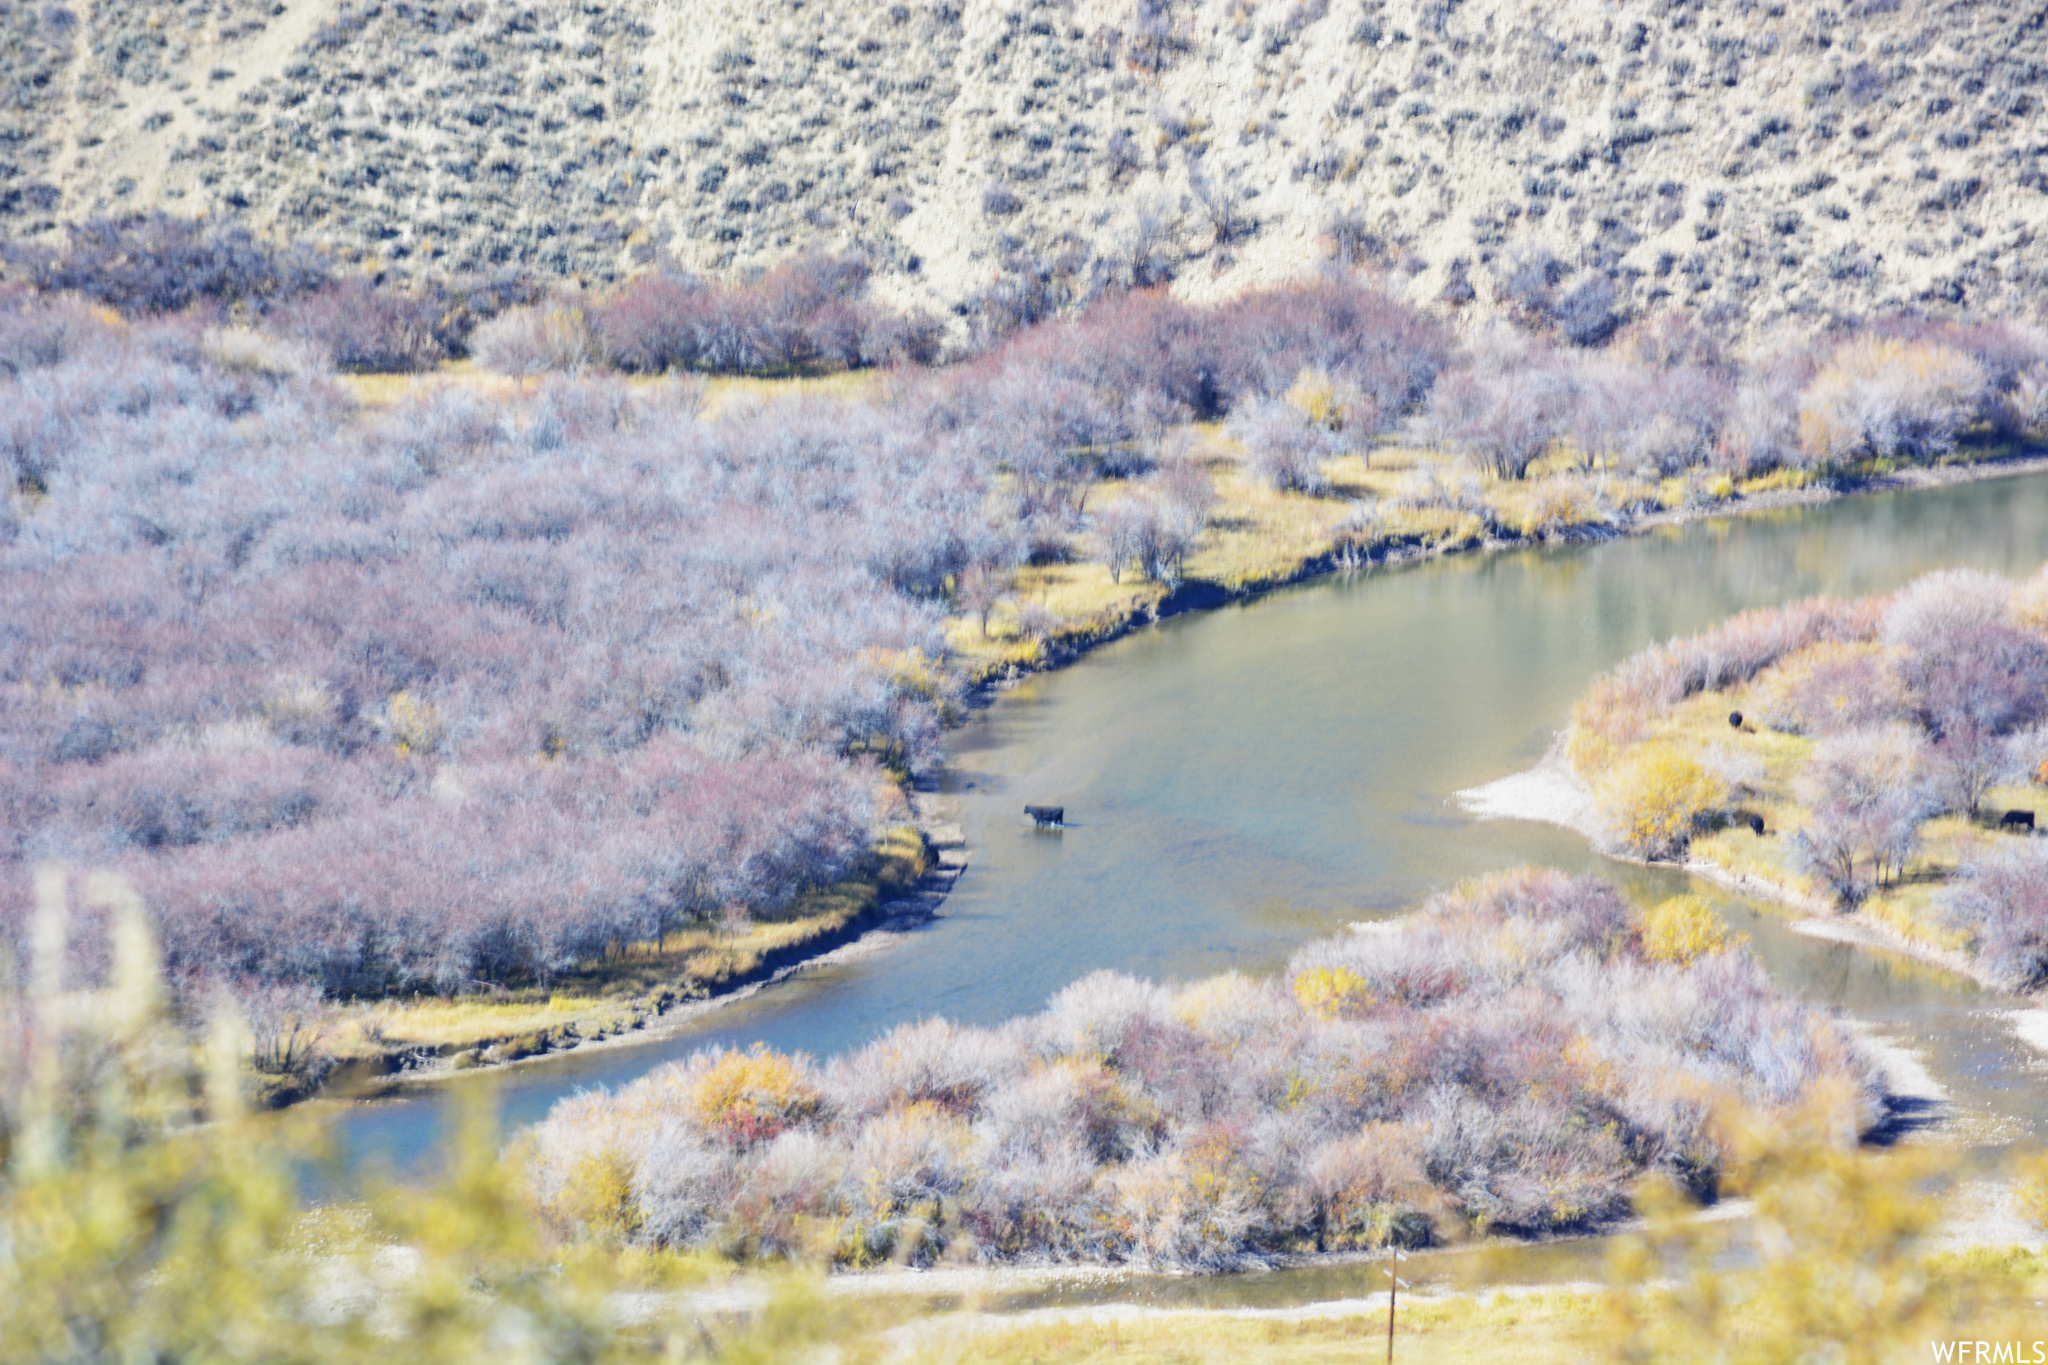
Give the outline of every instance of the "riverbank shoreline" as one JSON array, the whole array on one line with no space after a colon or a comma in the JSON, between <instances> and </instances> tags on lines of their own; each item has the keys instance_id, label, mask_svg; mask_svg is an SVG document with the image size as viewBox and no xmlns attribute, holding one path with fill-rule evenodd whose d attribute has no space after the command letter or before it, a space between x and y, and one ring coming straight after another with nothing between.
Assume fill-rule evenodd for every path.
<instances>
[{"instance_id":1,"label":"riverbank shoreline","mask_svg":"<svg viewBox=\"0 0 2048 1365\"><path fill-rule=\"evenodd\" d=\"M1234 586L1196 578L1182 581L1161 598L1067 636L1048 637L1034 660L1011 660L974 683L967 696L970 707L986 707L996 696L1035 675L1060 670L1134 631L1174 617L1255 601L1267 595L1336 574L1401 568L1436 559L1582 543L1596 543L1702 521L1818 506L1856 496L1937 489L2048 472L2048 451L2030 448L2011 454L1963 464L1909 467L1843 483L1818 483L1795 489L1777 489L1695 506L1666 509L1634 516L1623 522L1573 526L1552 534L1488 537L1474 542L1390 543L1383 549L1339 549L1305 557L1289 570L1269 578Z\"/></svg>"},{"instance_id":2,"label":"riverbank shoreline","mask_svg":"<svg viewBox=\"0 0 2048 1365\"><path fill-rule=\"evenodd\" d=\"M971 858L958 827L940 819L937 804L927 793L912 794L913 824L925 843L928 856L924 874L899 894L882 899L865 915L850 923L825 950L770 964L768 969L701 999L682 1000L667 1006L648 1024L608 1036L587 1038L541 1052L462 1065L453 1056L439 1056L378 1076L355 1079L344 1089L320 1088L290 1103L355 1108L401 1100L452 1082L513 1070L538 1067L563 1058L660 1044L686 1032L713 1016L801 974L873 956L932 924Z\"/></svg>"}]
</instances>

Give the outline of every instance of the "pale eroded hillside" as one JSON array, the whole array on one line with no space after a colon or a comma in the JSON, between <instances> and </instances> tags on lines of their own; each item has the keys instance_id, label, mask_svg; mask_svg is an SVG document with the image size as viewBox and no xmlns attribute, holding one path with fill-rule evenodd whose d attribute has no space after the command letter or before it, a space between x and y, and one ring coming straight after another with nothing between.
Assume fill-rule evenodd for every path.
<instances>
[{"instance_id":1,"label":"pale eroded hillside","mask_svg":"<svg viewBox=\"0 0 2048 1365\"><path fill-rule=\"evenodd\" d=\"M457 271L505 262L594 282L670 258L698 271L766 263L809 245L865 247L889 296L947 308L988 293L1052 296L1107 280L1171 276L1197 296L1297 272L1332 249L1381 265L1417 297L1483 308L1548 287L1559 298L1606 274L1624 311L1675 298L1748 320L1960 304L1988 313L2037 312L2048 277L2034 234L2048 216L2045 14L2033 3L1803 5L1637 0L1538 7L1495 0L584 0L159 0L16 2L0 12L12 98L0 121L0 207L7 236L47 235L69 220L143 209L242 216L276 233L313 236L406 271Z\"/></svg>"}]
</instances>

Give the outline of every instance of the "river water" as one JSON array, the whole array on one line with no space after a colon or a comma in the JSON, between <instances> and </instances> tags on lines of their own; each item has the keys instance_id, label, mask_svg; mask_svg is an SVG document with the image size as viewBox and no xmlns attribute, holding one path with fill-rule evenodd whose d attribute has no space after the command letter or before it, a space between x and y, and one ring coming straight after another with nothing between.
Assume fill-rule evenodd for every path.
<instances>
[{"instance_id":1,"label":"river water","mask_svg":"<svg viewBox=\"0 0 2048 1365\"><path fill-rule=\"evenodd\" d=\"M1850 595L1888 590L1929 569L1959 562L2025 574L2048 558L2048 476L2033 476L1700 522L1608 542L1467 556L1319 581L1246 605L1170 620L1111 644L1073 667L1023 683L954 735L946 786L974 859L936 922L885 953L799 975L672 1040L551 1059L490 1079L506 1122L528 1124L576 1089L618 1085L697 1047L755 1042L828 1054L928 1014L985 1023L1037 1009L1060 987L1098 968L1166 978L1277 967L1298 944L1352 920L1397 914L1439 886L1526 861L1605 873L1643 896L1672 894L1683 874L1604 863L1575 834L1543 825L1470 820L1451 794L1532 765L1592 676L1648 643L1708 626L1733 612L1819 593ZM1789 933L1786 914L1696 885L1716 902L1789 990L1851 1016L1916 1053L1954 1101L1966 1140L1985 1149L2048 1135L2048 1092L2036 1054L2015 1039L2006 1018L2017 1002L1904 959ZM434 1148L449 1096L447 1090L340 1111L339 1133L354 1158L406 1168ZM1070 828L1039 833L1020 814L1025 802L1064 804Z\"/></svg>"}]
</instances>

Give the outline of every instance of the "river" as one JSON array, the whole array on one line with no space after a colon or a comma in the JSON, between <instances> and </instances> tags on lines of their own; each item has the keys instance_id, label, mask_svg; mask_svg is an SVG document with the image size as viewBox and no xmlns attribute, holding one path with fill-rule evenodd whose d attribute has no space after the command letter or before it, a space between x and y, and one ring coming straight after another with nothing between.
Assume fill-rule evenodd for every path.
<instances>
[{"instance_id":1,"label":"river","mask_svg":"<svg viewBox=\"0 0 2048 1365\"><path fill-rule=\"evenodd\" d=\"M2048 558L2048 476L2027 476L1685 524L1613 541L1457 557L1318 581L1241 606L1172 619L1008 692L953 736L946 786L974 859L936 922L888 951L799 975L670 1040L559 1057L488 1079L508 1124L528 1124L576 1089L618 1085L701 1046L753 1043L829 1054L928 1014L983 1023L1034 1010L1066 983L1103 967L1164 979L1277 967L1299 943L1356 919L1399 914L1438 886L1524 861L1606 873L1641 895L1671 894L1683 874L1604 863L1575 835L1548 826L1470 820L1450 795L1536 762L1592 676L1648 643L1708 626L1733 612L1819 593L1850 595L1888 590L1929 569L1959 562L2025 574ZM1964 1140L1986 1150L2048 1134L2048 1096L2036 1054L2015 1039L2005 1018L2017 1003L1906 959L1791 934L1784 914L1699 885L1791 991L1849 1015L1916 1053L1953 1100ZM450 1092L339 1108L337 1129L353 1159L408 1168L434 1149ZM1040 833L1020 815L1024 802L1065 804L1069 828Z\"/></svg>"}]
</instances>

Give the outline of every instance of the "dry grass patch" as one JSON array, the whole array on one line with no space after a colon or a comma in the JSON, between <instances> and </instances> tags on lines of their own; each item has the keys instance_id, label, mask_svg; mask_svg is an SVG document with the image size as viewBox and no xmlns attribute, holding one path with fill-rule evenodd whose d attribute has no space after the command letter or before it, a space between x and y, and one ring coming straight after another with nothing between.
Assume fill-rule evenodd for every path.
<instances>
[{"instance_id":1,"label":"dry grass patch","mask_svg":"<svg viewBox=\"0 0 2048 1365\"><path fill-rule=\"evenodd\" d=\"M424 374L338 374L333 377L365 409L387 409L426 390L451 385L463 387L494 401L505 401L533 391L542 382L537 378L518 379L493 372L470 360L450 361ZM705 385L704 417L715 416L732 405L746 401L809 394L852 400L864 398L881 373L872 369L785 376L694 376ZM671 382L671 375L617 375L617 380L631 389L643 389Z\"/></svg>"},{"instance_id":2,"label":"dry grass patch","mask_svg":"<svg viewBox=\"0 0 2048 1365\"><path fill-rule=\"evenodd\" d=\"M1268 1318L1195 1311L1110 1321L1035 1322L1004 1328L982 1318L971 1335L919 1331L919 1345L896 1358L921 1365L970 1360L986 1365L1080 1365L1091 1361L1129 1365L1322 1365L1326 1362L1377 1362L1386 1359L1386 1316L1383 1308L1346 1317ZM1562 1290L1530 1295L1492 1294L1483 1298L1402 1299L1396 1329L1396 1360L1452 1365L1510 1359L1532 1365L1576 1363L1600 1353L1605 1336L1601 1294Z\"/></svg>"}]
</instances>

